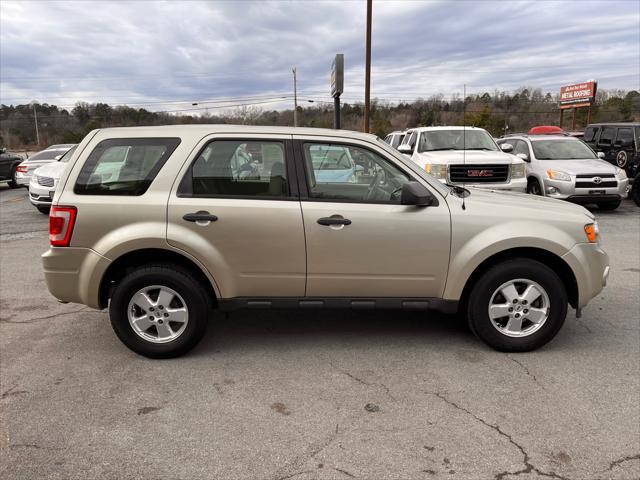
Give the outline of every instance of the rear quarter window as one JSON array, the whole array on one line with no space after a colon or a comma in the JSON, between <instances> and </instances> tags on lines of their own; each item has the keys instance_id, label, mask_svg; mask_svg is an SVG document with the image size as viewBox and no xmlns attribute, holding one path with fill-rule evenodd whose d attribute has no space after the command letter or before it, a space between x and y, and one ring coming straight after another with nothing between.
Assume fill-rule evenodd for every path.
<instances>
[{"instance_id":1,"label":"rear quarter window","mask_svg":"<svg viewBox=\"0 0 640 480\"><path fill-rule=\"evenodd\" d=\"M127 139L120 138L101 141L93 150L82 167L74 188L74 193L82 195L109 195L138 196L144 194L164 164L179 144L180 138L141 138Z\"/></svg>"}]
</instances>

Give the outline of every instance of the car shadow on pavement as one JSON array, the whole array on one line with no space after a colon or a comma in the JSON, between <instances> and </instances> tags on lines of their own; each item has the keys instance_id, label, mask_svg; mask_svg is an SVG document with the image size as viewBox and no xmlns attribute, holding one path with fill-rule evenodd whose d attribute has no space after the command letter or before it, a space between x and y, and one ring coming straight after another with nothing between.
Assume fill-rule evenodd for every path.
<instances>
[{"instance_id":1,"label":"car shadow on pavement","mask_svg":"<svg viewBox=\"0 0 640 480\"><path fill-rule=\"evenodd\" d=\"M418 341L427 344L440 345L444 342L485 349L484 345L472 335L461 316L445 315L435 312L407 312L390 310L382 311L356 312L349 310L302 311L296 310L245 310L229 312L214 312L206 337L190 355L209 355L213 352L218 353L224 350L270 349L273 344L282 347L284 341L291 348L324 348L328 345L359 344L364 348L383 342L387 344L399 344Z\"/></svg>"}]
</instances>

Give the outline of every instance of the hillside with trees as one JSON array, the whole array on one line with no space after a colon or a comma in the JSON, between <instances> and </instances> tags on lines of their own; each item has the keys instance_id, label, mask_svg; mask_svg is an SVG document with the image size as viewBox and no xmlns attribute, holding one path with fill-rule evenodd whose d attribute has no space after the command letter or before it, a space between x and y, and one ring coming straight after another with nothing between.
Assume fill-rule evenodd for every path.
<instances>
[{"instance_id":1,"label":"hillside with trees","mask_svg":"<svg viewBox=\"0 0 640 480\"><path fill-rule=\"evenodd\" d=\"M473 125L487 129L496 137L508 132L523 132L536 125L557 125L559 120L558 96L543 92L539 89L522 88L513 93L497 91L463 97L455 95L448 99L441 95L406 102L392 103L374 99L371 108L371 132L383 137L388 132L416 126L443 125ZM56 143L78 143L91 129L119 126L210 123L266 125L284 126L293 124L293 110L267 110L253 106L244 106L216 115L209 114L189 115L167 112L155 112L128 106L113 106L103 103L79 103L70 110L47 104L36 104L41 147ZM14 150L37 149L34 122L34 105L2 105L0 107L0 145ZM625 121L640 121L640 95L639 91L600 90L592 113L592 122ZM333 105L329 102L317 102L311 106L298 108L298 122L299 126L333 128ZM364 107L361 103L345 103L342 107L342 128L362 131ZM576 129L583 129L587 122L587 109L579 109L576 120ZM563 127L571 130L571 111L567 111Z\"/></svg>"}]
</instances>

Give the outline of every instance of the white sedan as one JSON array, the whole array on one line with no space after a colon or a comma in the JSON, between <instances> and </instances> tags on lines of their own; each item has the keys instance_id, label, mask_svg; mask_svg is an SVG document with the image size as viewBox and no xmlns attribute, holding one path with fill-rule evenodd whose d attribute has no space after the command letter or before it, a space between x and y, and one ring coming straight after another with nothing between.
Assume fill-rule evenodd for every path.
<instances>
[{"instance_id":1,"label":"white sedan","mask_svg":"<svg viewBox=\"0 0 640 480\"><path fill-rule=\"evenodd\" d=\"M68 162L78 146L74 145L63 155L58 160L47 163L34 170L30 178L29 187L29 198L32 204L43 214L49 214L50 209L53 196L59 180Z\"/></svg>"}]
</instances>

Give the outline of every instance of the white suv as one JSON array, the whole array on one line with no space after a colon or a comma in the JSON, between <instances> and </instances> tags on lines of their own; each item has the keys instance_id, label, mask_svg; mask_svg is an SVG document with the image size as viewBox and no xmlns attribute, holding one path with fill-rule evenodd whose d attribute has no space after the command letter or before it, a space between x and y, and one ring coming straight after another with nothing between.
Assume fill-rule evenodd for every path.
<instances>
[{"instance_id":1,"label":"white suv","mask_svg":"<svg viewBox=\"0 0 640 480\"><path fill-rule=\"evenodd\" d=\"M489 133L482 128L457 126L445 127L422 127L409 130L398 150L409 157L421 167L444 183L462 184L499 190L526 192L525 161L511 154L512 146L499 147Z\"/></svg>"}]
</instances>

